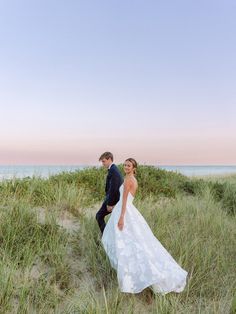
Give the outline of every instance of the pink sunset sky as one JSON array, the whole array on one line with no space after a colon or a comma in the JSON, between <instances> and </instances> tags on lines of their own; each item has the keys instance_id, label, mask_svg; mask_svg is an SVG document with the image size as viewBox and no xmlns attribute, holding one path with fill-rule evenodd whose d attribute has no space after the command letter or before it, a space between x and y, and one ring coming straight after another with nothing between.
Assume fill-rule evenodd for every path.
<instances>
[{"instance_id":1,"label":"pink sunset sky","mask_svg":"<svg viewBox=\"0 0 236 314\"><path fill-rule=\"evenodd\" d=\"M0 65L0 164L98 164L98 157L105 151L113 152L116 163L122 162L128 157L133 157L140 163L166 165L211 165L236 164L236 20L234 14L236 6L234 1L199 1L195 2L183 1L169 3L156 1L118 1L76 1L64 2L52 1L32 2L23 0L6 2L0 5L0 36L1 40Z\"/></svg>"}]
</instances>

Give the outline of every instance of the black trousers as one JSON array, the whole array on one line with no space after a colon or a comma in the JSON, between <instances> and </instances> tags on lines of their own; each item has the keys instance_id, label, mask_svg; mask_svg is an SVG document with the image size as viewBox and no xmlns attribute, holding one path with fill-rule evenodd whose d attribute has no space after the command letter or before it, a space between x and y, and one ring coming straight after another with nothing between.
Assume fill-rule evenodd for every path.
<instances>
[{"instance_id":1,"label":"black trousers","mask_svg":"<svg viewBox=\"0 0 236 314\"><path fill-rule=\"evenodd\" d=\"M99 210L96 214L96 219L97 221L102 234L103 234L103 231L106 225L104 218L107 215L111 213L112 212L107 211L107 200L105 199L100 209Z\"/></svg>"}]
</instances>

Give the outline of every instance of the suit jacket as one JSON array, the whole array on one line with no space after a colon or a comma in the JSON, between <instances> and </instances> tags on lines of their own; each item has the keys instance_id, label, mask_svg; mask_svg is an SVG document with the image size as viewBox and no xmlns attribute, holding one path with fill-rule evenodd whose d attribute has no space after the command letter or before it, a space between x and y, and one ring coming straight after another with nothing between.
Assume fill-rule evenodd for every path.
<instances>
[{"instance_id":1,"label":"suit jacket","mask_svg":"<svg viewBox=\"0 0 236 314\"><path fill-rule=\"evenodd\" d=\"M120 194L119 189L123 182L123 178L118 168L115 164L112 164L108 172L108 174L106 180L106 185L105 189L106 195L106 199L107 205L112 206L113 206L118 202L120 198Z\"/></svg>"}]
</instances>

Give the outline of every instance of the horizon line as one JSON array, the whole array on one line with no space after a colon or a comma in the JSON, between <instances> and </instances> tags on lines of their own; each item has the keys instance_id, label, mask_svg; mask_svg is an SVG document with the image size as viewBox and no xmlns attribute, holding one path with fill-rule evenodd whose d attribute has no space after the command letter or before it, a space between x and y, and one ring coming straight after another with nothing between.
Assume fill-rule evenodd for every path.
<instances>
[{"instance_id":1,"label":"horizon line","mask_svg":"<svg viewBox=\"0 0 236 314\"><path fill-rule=\"evenodd\" d=\"M88 167L99 166L103 166L99 164L73 164L75 163L69 164L63 164L59 163L51 164L37 164L39 163L31 164L32 163L26 164L1 164L0 162L0 167L9 166L51 166L72 166L74 167L79 166ZM163 164L143 163L138 163L138 165L153 166L167 167L182 166L197 166L201 167L218 166L236 166L236 164L218 164L220 163L214 164L185 164L187 163L181 164ZM122 164L122 162L113 162L118 165Z\"/></svg>"}]
</instances>

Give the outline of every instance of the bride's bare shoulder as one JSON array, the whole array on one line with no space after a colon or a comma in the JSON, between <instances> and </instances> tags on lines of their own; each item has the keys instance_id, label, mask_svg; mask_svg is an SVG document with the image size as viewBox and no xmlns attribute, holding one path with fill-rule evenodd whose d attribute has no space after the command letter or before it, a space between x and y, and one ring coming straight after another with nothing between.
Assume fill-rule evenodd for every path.
<instances>
[{"instance_id":1,"label":"bride's bare shoulder","mask_svg":"<svg viewBox=\"0 0 236 314\"><path fill-rule=\"evenodd\" d=\"M136 178L134 177L128 177L124 179L124 184L128 186L137 188L138 187L138 183Z\"/></svg>"}]
</instances>

